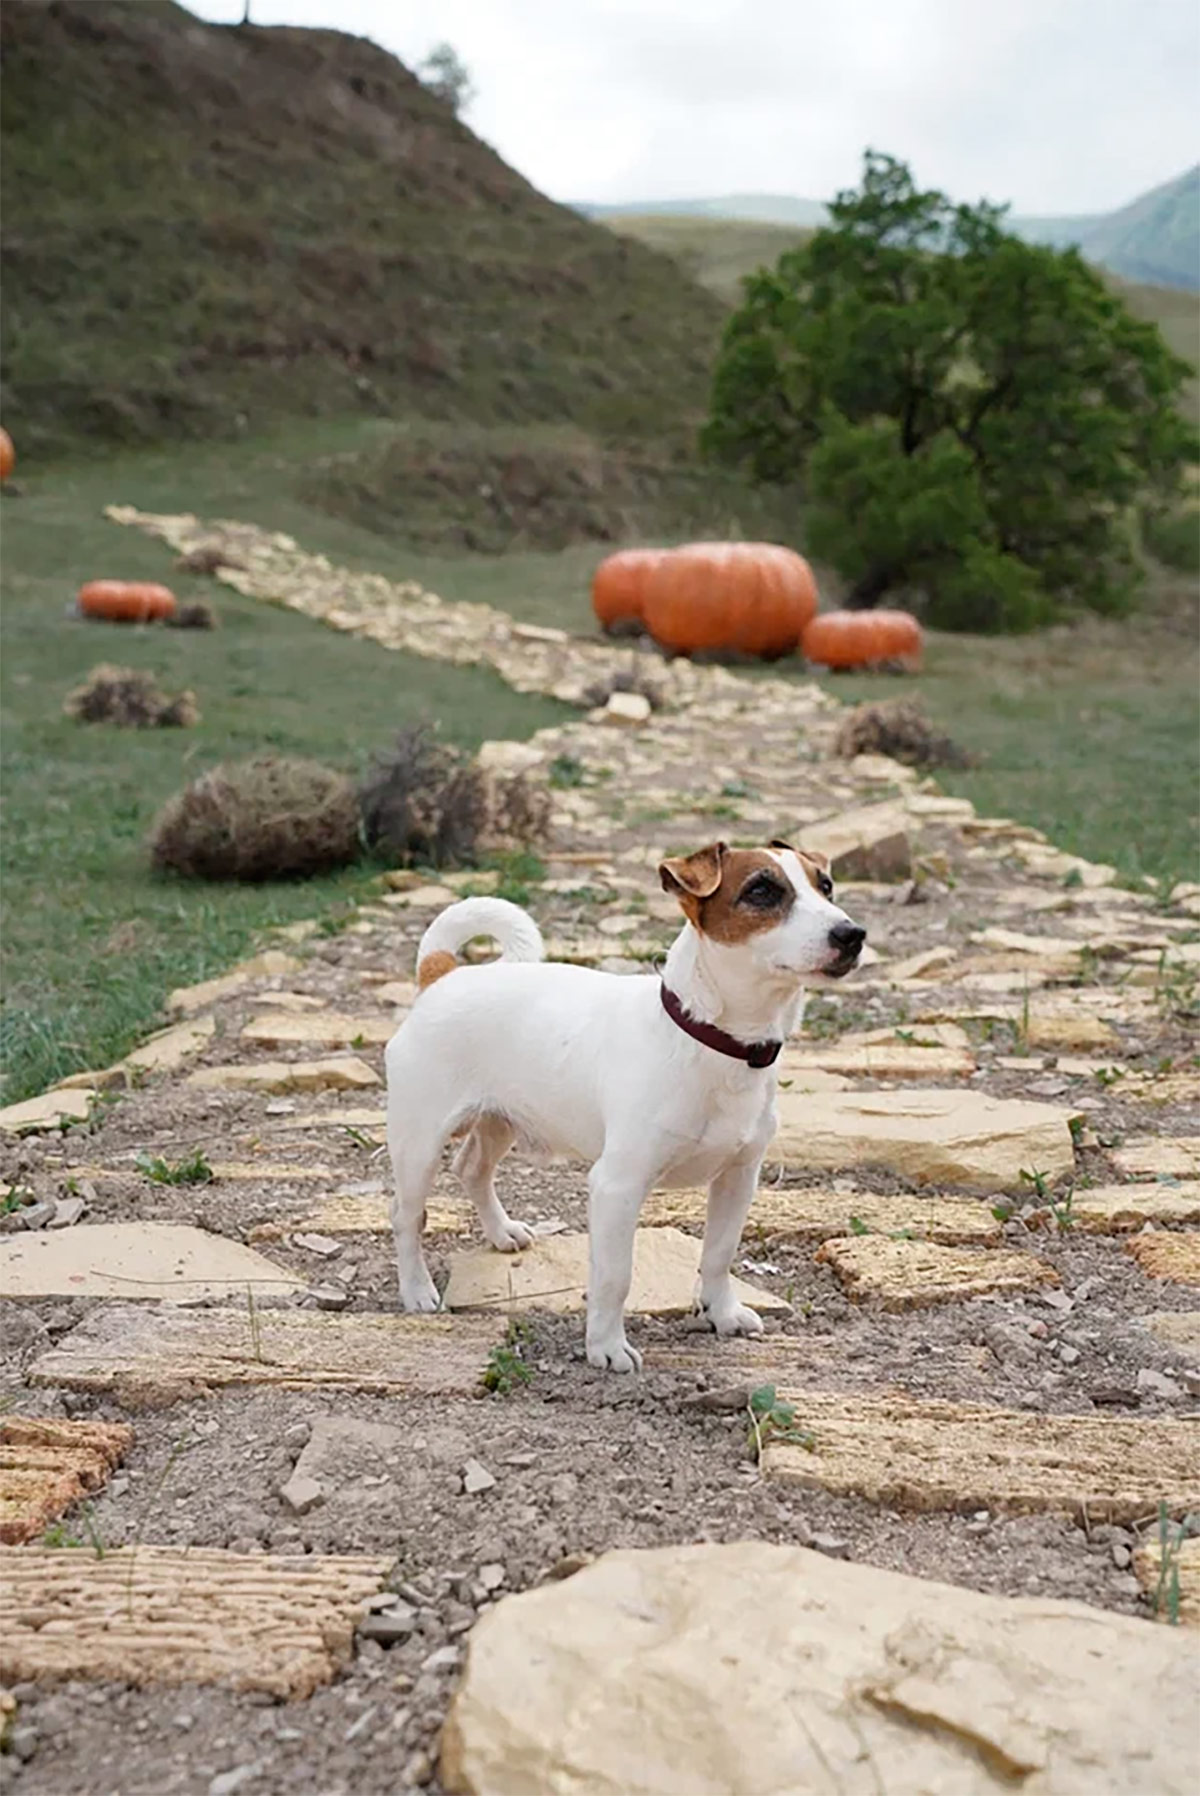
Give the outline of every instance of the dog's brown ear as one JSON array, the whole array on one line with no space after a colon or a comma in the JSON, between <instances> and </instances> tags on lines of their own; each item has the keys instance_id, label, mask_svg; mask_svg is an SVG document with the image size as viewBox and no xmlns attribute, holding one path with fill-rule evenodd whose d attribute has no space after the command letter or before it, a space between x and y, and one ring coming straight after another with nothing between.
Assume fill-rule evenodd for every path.
<instances>
[{"instance_id":1,"label":"dog's brown ear","mask_svg":"<svg viewBox=\"0 0 1200 1796\"><path fill-rule=\"evenodd\" d=\"M803 848L798 851L802 858L806 859L822 871L828 871L830 864L828 857L819 851L808 848Z\"/></svg>"},{"instance_id":2,"label":"dog's brown ear","mask_svg":"<svg viewBox=\"0 0 1200 1796\"><path fill-rule=\"evenodd\" d=\"M791 843L779 838L770 840L768 847L798 854L800 853Z\"/></svg>"},{"instance_id":3,"label":"dog's brown ear","mask_svg":"<svg viewBox=\"0 0 1200 1796\"><path fill-rule=\"evenodd\" d=\"M701 900L710 897L720 887L723 857L728 851L725 842L716 842L688 856L668 859L660 863L659 874L663 890L678 896Z\"/></svg>"}]
</instances>

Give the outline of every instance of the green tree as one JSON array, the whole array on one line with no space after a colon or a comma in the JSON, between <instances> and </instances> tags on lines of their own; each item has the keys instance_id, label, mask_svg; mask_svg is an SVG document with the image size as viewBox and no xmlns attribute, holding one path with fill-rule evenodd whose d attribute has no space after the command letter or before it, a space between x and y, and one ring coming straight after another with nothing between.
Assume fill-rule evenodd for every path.
<instances>
[{"instance_id":1,"label":"green tree","mask_svg":"<svg viewBox=\"0 0 1200 1796\"><path fill-rule=\"evenodd\" d=\"M1125 605L1140 575L1135 509L1169 505L1197 446L1176 405L1190 368L1168 349L1156 327L1137 320L1077 253L1025 243L1005 230L1003 207L954 205L940 192L918 190L904 164L868 151L861 189L838 195L827 227L744 282L745 301L728 323L716 369L704 449L768 482L797 484L805 498L809 545L852 582L849 604L869 607L899 587L923 591L929 621L953 629L1021 628L1043 621L1064 603L1114 611Z\"/></svg>"},{"instance_id":2,"label":"green tree","mask_svg":"<svg viewBox=\"0 0 1200 1796\"><path fill-rule=\"evenodd\" d=\"M451 45L443 41L431 51L417 72L422 84L459 115L469 106L475 94L467 67Z\"/></svg>"}]
</instances>

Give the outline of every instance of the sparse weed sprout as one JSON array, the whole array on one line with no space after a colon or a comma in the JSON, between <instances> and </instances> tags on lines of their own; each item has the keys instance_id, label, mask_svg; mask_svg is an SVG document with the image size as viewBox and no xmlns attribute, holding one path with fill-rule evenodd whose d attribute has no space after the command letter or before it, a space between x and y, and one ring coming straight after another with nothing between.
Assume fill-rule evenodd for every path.
<instances>
[{"instance_id":1,"label":"sparse weed sprout","mask_svg":"<svg viewBox=\"0 0 1200 1796\"><path fill-rule=\"evenodd\" d=\"M797 1426L795 1406L779 1400L775 1385L761 1385L751 1392L747 1407L749 1420L748 1444L757 1461L761 1461L763 1449L768 1445L778 1443L798 1445L810 1451L815 1447L815 1436Z\"/></svg>"},{"instance_id":2,"label":"sparse weed sprout","mask_svg":"<svg viewBox=\"0 0 1200 1796\"><path fill-rule=\"evenodd\" d=\"M521 1385L527 1385L532 1381L533 1371L524 1357L524 1347L531 1337L528 1325L513 1317L509 1323L504 1343L493 1348L481 1378L482 1389L490 1393L502 1396L509 1396Z\"/></svg>"},{"instance_id":3,"label":"sparse weed sprout","mask_svg":"<svg viewBox=\"0 0 1200 1796\"><path fill-rule=\"evenodd\" d=\"M173 1163L160 1156L139 1155L136 1163L140 1171L153 1182L169 1185L188 1185L210 1183L214 1177L213 1170L201 1148L195 1148L191 1154Z\"/></svg>"}]
</instances>

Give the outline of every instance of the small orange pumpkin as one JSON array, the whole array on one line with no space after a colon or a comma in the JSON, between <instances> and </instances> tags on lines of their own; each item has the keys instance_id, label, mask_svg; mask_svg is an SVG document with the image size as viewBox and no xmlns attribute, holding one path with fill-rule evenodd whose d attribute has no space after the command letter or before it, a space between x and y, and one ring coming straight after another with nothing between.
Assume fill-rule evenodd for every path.
<instances>
[{"instance_id":1,"label":"small orange pumpkin","mask_svg":"<svg viewBox=\"0 0 1200 1796\"><path fill-rule=\"evenodd\" d=\"M696 543L675 550L648 573L642 610L648 631L664 649L683 654L708 651L733 652L771 660L794 651L817 606L817 591L811 570L803 557L781 546L761 543Z\"/></svg>"},{"instance_id":2,"label":"small orange pumpkin","mask_svg":"<svg viewBox=\"0 0 1200 1796\"><path fill-rule=\"evenodd\" d=\"M82 615L107 621L144 623L166 619L174 615L177 603L169 589L156 583L98 580L84 584L78 593L78 607Z\"/></svg>"},{"instance_id":3,"label":"small orange pumpkin","mask_svg":"<svg viewBox=\"0 0 1200 1796\"><path fill-rule=\"evenodd\" d=\"M0 482L6 481L11 474L15 465L15 450L11 438L6 430L0 427Z\"/></svg>"},{"instance_id":4,"label":"small orange pumpkin","mask_svg":"<svg viewBox=\"0 0 1200 1796\"><path fill-rule=\"evenodd\" d=\"M920 665L923 647L923 633L915 617L906 612L891 610L865 610L861 611L831 611L815 617L805 629L802 640L802 652L808 661L833 669L846 669L896 661L914 669Z\"/></svg>"},{"instance_id":5,"label":"small orange pumpkin","mask_svg":"<svg viewBox=\"0 0 1200 1796\"><path fill-rule=\"evenodd\" d=\"M592 595L593 610L602 628L608 633L622 633L642 626L644 593L649 573L661 562L668 551L653 549L634 549L616 552L600 563L593 576Z\"/></svg>"}]
</instances>

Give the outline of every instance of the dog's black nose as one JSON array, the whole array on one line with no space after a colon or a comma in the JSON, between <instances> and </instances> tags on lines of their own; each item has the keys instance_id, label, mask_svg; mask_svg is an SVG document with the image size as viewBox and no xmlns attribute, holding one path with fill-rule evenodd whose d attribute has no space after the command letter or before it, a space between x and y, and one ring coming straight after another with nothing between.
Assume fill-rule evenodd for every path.
<instances>
[{"instance_id":1,"label":"dog's black nose","mask_svg":"<svg viewBox=\"0 0 1200 1796\"><path fill-rule=\"evenodd\" d=\"M860 951L867 934L865 928L846 921L834 925L829 932L829 942L845 956L855 955Z\"/></svg>"}]
</instances>

